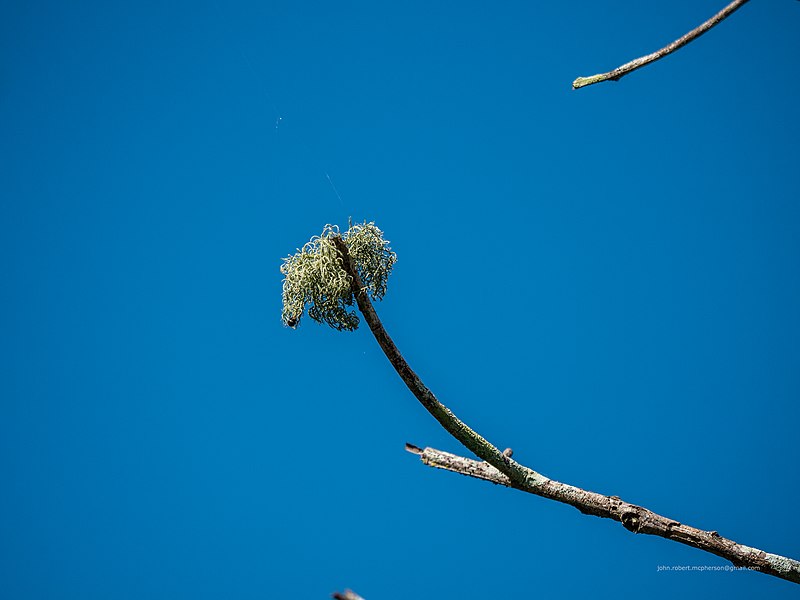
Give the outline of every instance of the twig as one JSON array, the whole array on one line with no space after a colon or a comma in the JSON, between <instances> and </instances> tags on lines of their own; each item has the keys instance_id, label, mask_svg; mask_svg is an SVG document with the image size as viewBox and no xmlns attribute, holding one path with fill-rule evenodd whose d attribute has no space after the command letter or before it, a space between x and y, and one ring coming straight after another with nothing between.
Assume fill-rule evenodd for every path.
<instances>
[{"instance_id":1,"label":"twig","mask_svg":"<svg viewBox=\"0 0 800 600\"><path fill-rule=\"evenodd\" d=\"M583 513L616 520L631 532L655 535L671 539L713 553L729 560L736 566L744 566L800 584L800 562L735 543L720 536L715 532L709 532L686 526L641 507L627 503L614 496L606 496L552 480L513 460L510 449L500 451L459 419L433 395L407 363L386 331L373 307L359 274L344 242L338 235L332 238L342 258L342 266L352 279L352 288L359 308L378 343L397 372L417 399L442 426L485 463L427 448L422 450L412 445L406 445L409 451L420 455L424 463L508 486L573 506Z\"/></svg>"},{"instance_id":2,"label":"twig","mask_svg":"<svg viewBox=\"0 0 800 600\"><path fill-rule=\"evenodd\" d=\"M574 506L582 513L616 520L631 532L655 535L709 552L730 561L735 566L751 569L800 584L800 562L795 560L739 544L721 536L715 531L701 530L659 515L645 508L628 503L615 496L606 496L552 480L543 486L525 486L514 482L489 464L430 448L421 449L411 444L406 444L406 450L419 456L424 464L509 487Z\"/></svg>"},{"instance_id":3,"label":"twig","mask_svg":"<svg viewBox=\"0 0 800 600\"><path fill-rule=\"evenodd\" d=\"M386 331L374 309L345 243L338 235L332 239L342 257L344 270L351 276L353 291L359 308L378 343L393 366L412 393L436 420L452 435L475 455L489 463L512 480L521 483L527 482L532 485L544 483L547 479L532 470L521 466L469 427L437 399L425 385L407 363Z\"/></svg>"},{"instance_id":4,"label":"twig","mask_svg":"<svg viewBox=\"0 0 800 600\"><path fill-rule=\"evenodd\" d=\"M631 61L609 72L586 77L579 77L573 81L572 88L576 89L608 80L617 81L622 77L677 50L702 35L745 4L749 0L735 0L704 23L663 48L655 52Z\"/></svg>"}]
</instances>

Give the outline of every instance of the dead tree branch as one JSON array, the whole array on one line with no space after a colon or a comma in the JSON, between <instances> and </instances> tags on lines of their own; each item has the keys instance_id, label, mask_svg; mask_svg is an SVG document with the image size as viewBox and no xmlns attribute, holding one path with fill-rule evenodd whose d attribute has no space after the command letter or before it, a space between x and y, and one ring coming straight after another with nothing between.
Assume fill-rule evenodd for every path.
<instances>
[{"instance_id":1,"label":"dead tree branch","mask_svg":"<svg viewBox=\"0 0 800 600\"><path fill-rule=\"evenodd\" d=\"M617 81L624 76L646 65L656 61L677 50L705 33L745 4L749 0L735 0L719 12L699 26L660 50L631 61L609 72L586 77L579 77L573 81L572 88L576 89L604 81Z\"/></svg>"},{"instance_id":2,"label":"dead tree branch","mask_svg":"<svg viewBox=\"0 0 800 600\"><path fill-rule=\"evenodd\" d=\"M800 584L800 562L735 543L720 536L716 533L696 529L656 514L642 507L630 504L614 496L606 496L552 480L512 459L510 448L502 452L459 419L433 395L407 363L386 331L373 307L350 253L341 237L333 235L332 239L342 259L342 266L351 278L351 285L359 308L378 343L397 372L410 390L428 412L452 435L485 463L427 448L423 450L408 444L407 450L420 455L426 464L505 485L573 506L583 513L619 521L629 531L665 537L712 553L729 560L736 566L744 566Z\"/></svg>"},{"instance_id":3,"label":"dead tree branch","mask_svg":"<svg viewBox=\"0 0 800 600\"><path fill-rule=\"evenodd\" d=\"M620 522L630 532L660 536L716 555L728 560L735 566L758 571L800 584L800 562L795 560L739 544L721 536L715 531L707 531L695 528L657 514L643 507L628 503L616 496L607 496L548 479L545 486L526 486L517 484L489 464L431 448L421 449L411 444L406 444L406 450L419 456L424 464L502 485L573 506L583 513Z\"/></svg>"}]
</instances>

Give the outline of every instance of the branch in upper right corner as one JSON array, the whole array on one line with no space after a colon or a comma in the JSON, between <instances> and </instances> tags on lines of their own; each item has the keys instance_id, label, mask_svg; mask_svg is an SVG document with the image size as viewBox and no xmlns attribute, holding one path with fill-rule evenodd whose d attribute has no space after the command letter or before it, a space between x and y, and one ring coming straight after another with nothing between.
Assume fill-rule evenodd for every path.
<instances>
[{"instance_id":1,"label":"branch in upper right corner","mask_svg":"<svg viewBox=\"0 0 800 600\"><path fill-rule=\"evenodd\" d=\"M617 81L624 76L640 68L658 60L684 46L709 30L745 4L749 0L735 0L699 26L660 50L631 61L609 72L585 77L577 77L572 84L573 89L577 89L605 81Z\"/></svg>"}]
</instances>

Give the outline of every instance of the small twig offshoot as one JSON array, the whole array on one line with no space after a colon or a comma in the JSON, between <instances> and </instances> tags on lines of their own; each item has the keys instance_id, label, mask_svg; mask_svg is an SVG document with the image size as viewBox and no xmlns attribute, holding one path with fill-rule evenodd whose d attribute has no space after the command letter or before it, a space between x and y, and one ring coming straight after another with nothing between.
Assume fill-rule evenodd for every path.
<instances>
[{"instance_id":1,"label":"small twig offshoot","mask_svg":"<svg viewBox=\"0 0 800 600\"><path fill-rule=\"evenodd\" d=\"M381 300L385 294L389 275L396 261L396 255L383 237L383 233L373 222L353 225L344 234L340 234L338 226L326 225L320 236L315 236L293 255L284 258L280 270L284 276L282 320L286 326L296 328L307 306L310 319L327 324L335 329L352 331L358 328L359 319L352 307L355 301L350 277L342 265L342 258L331 238L338 237L343 240L356 266L365 290L373 300Z\"/></svg>"},{"instance_id":2,"label":"small twig offshoot","mask_svg":"<svg viewBox=\"0 0 800 600\"><path fill-rule=\"evenodd\" d=\"M577 89L605 81L617 81L626 75L638 69L662 58L684 46L705 33L745 4L748 0L735 0L712 17L697 27L673 42L657 51L629 62L609 72L586 77L577 77L572 84L573 89Z\"/></svg>"}]
</instances>

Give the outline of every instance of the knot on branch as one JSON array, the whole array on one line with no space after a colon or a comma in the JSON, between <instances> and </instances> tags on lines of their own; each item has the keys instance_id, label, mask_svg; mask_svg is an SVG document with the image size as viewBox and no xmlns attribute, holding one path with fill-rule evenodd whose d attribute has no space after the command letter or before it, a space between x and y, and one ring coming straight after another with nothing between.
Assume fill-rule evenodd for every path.
<instances>
[{"instance_id":1,"label":"knot on branch","mask_svg":"<svg viewBox=\"0 0 800 600\"><path fill-rule=\"evenodd\" d=\"M642 519L638 512L634 510L629 510L621 515L621 523L626 529L634 533L639 533L642 526Z\"/></svg>"}]
</instances>

